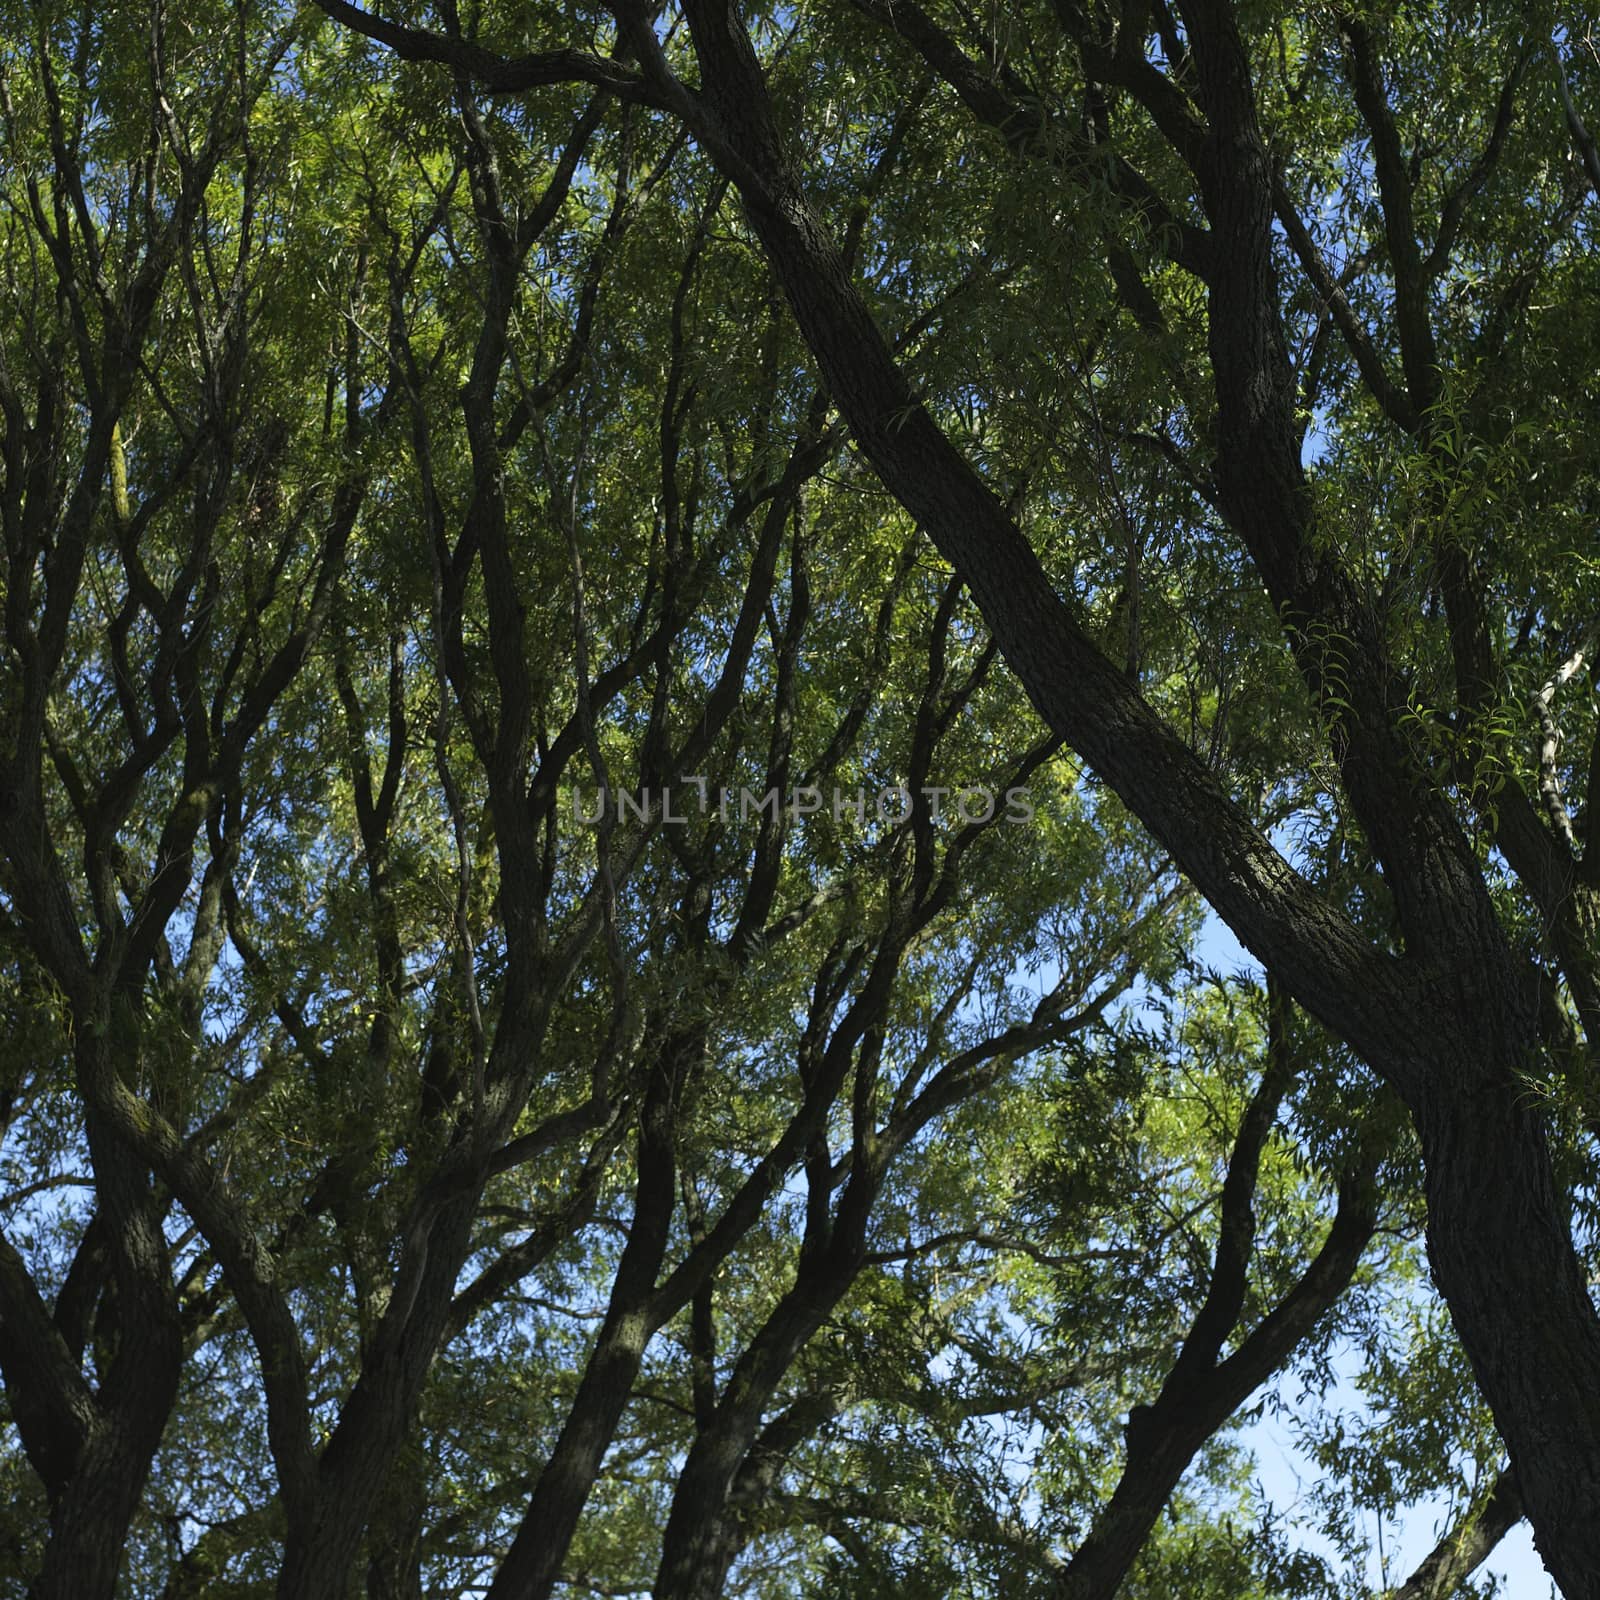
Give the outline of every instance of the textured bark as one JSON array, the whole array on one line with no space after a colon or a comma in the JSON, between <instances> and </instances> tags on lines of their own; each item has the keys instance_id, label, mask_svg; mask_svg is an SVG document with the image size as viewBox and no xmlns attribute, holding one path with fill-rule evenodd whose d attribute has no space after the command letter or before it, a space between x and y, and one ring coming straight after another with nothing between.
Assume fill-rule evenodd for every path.
<instances>
[{"instance_id":1,"label":"textured bark","mask_svg":"<svg viewBox=\"0 0 1600 1600\"><path fill-rule=\"evenodd\" d=\"M427 1502L423 1460L415 1449L403 1448L393 1463L368 1533L370 1554L366 1583L366 1600L424 1600L419 1550Z\"/></svg>"},{"instance_id":2,"label":"textured bark","mask_svg":"<svg viewBox=\"0 0 1600 1600\"><path fill-rule=\"evenodd\" d=\"M1542 1123L1525 1086L1507 1074L1503 1080L1436 1094L1416 1111L1427 1171L1428 1249L1434 1277L1506 1443L1540 1554L1568 1600L1600 1596L1600 1472L1600 1336L1584 1273L1570 1245L1566 1208L1556 1191Z\"/></svg>"},{"instance_id":3,"label":"textured bark","mask_svg":"<svg viewBox=\"0 0 1600 1600\"><path fill-rule=\"evenodd\" d=\"M49 1536L40 1569L29 1589L30 1600L110 1600L116 1589L126 1539L176 1394L182 1360L182 1339L160 1210L142 1165L91 1109L87 1121L115 1289L114 1354L66 1475L53 1485ZM85 1079L115 1070L103 1039L90 1039L79 1046L80 1073Z\"/></svg>"}]
</instances>

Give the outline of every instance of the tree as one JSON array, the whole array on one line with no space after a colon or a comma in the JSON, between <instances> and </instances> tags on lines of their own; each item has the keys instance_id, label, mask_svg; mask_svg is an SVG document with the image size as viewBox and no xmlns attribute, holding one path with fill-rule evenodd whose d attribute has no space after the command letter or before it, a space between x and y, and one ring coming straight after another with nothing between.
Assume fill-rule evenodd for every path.
<instances>
[{"instance_id":1,"label":"tree","mask_svg":"<svg viewBox=\"0 0 1600 1600\"><path fill-rule=\"evenodd\" d=\"M1531 264L1489 226L1466 228L1514 133L1528 66L1548 53L1521 11L1476 33L1499 47L1491 86L1422 77L1456 103L1478 137L1435 158L1418 131L1431 109L1403 93L1434 41L1402 20L1334 12L1299 44L1303 81L1280 72L1284 139L1276 159L1272 54L1284 31L1210 4L1018 17L1016 48L910 6L867 11L1019 161L1048 164L1066 184L1101 176L1126 221L1107 251L1106 278L1156 334L1167 325L1146 264L1163 259L1203 287L1206 363L1205 412L1185 418L1187 434L1214 444L1213 500L1261 579L1325 733L1326 748L1392 905L1392 938L1372 941L1293 869L1085 632L1012 515L915 394L792 159L751 34L721 8L685 5L699 84L687 87L643 10L618 10L621 44L641 64L627 91L678 116L732 182L858 445L961 575L1048 726L1086 758L1162 842L1251 950L1397 1089L1413 1115L1428 1164L1430 1263L1509 1448L1541 1551L1567 1594L1595 1593L1600 1557L1582 1509L1600 1490L1600 1329L1558 1194L1542 1116L1524 1087L1543 1052L1538 971L1496 908L1481 835L1490 835L1540 917L1577 1014L1593 1025L1594 857L1588 869L1562 796L1554 723L1546 724L1538 771L1524 775L1503 748L1501 691L1519 634L1584 627L1583 589L1550 597L1504 568L1479 522L1493 495L1461 509L1447 492L1452 465L1506 442L1516 423L1484 376L1508 361L1509 323L1528 317L1530 279L1576 272L1567 150L1546 140L1537 210L1547 252ZM1313 297L1357 373L1368 432L1404 441L1421 490L1422 528L1375 529L1359 560L1339 547L1337 517L1320 512L1301 459L1326 349L1300 373L1289 355L1296 310ZM479 68L454 39L380 25L332 2L325 9L411 56L447 61L505 91L554 75L599 80L600 70L553 53ZM1293 171L1293 114L1306 97L1365 152L1371 180L1326 170L1326 144ZM1336 267L1304 216L1340 190L1371 210L1369 254ZM1431 634L1389 624L1394 590L1417 582L1441 603ZM1591 650L1562 650L1536 700L1544 712ZM1459 341L1448 312L1469 296L1485 309ZM1458 341L1474 370L1458 396L1446 377ZM1443 751L1415 735L1418 714L1449 729ZM1388 304L1362 317L1341 275ZM1125 234L1137 228L1155 245L1130 264ZM1029 70L1047 58L1069 87Z\"/></svg>"},{"instance_id":2,"label":"tree","mask_svg":"<svg viewBox=\"0 0 1600 1600\"><path fill-rule=\"evenodd\" d=\"M1251 1502L1224 1431L1251 1394L1293 1360L1310 1373L1404 1285L1419 1196L1402 1103L1424 1158L1430 1261L1513 1463L1474 1418L1445 1428L1376 1332L1370 1369L1414 1429L1395 1449L1416 1481L1463 1483L1463 1532L1417 1581L1463 1574L1524 1505L1567 1593L1592 1592L1593 1314L1564 1206L1588 1189L1594 919L1573 708L1593 566L1565 561L1588 494L1581 384L1550 393L1541 362L1582 373L1583 340L1551 315L1586 286L1581 99L1510 15L1468 38L1397 16L1018 12L1001 34L912 7L728 16L420 15L404 26L330 1L323 11L33 8L9 30L3 363L6 688L0 894L13 1051L5 1105L19 1172L0 1255L0 1347L17 1495L10 1573L34 1595L638 1592L684 1600L728 1592L1328 1592L1333 1579L1271 1532L1236 1538L1229 1516ZM1231 922L1269 977L1206 975L1188 879ZM1007 1439L1031 1422L1032 1493L1019 1495Z\"/></svg>"}]
</instances>

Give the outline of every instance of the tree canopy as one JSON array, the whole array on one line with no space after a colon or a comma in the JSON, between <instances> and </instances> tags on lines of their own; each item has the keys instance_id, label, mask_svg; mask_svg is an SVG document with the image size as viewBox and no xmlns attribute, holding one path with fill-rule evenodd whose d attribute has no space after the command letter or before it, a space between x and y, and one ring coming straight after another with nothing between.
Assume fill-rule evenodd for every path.
<instances>
[{"instance_id":1,"label":"tree canopy","mask_svg":"<svg viewBox=\"0 0 1600 1600\"><path fill-rule=\"evenodd\" d=\"M37 1600L889 1596L1325 1600L1486 1594L1483 1558L1523 1518L1568 1600L1600 1598L1600 1324L1592 1298L1600 1169L1600 725L1592 692L1600 630L1596 19L1522 4L837 0L819 5L104 4L0 4L0 628L0 1380L0 1591ZM1258 1482L1248 1423L1270 1410L1322 1476L1291 1506ZM1438 1547L1410 1574L1371 1574L1372 1532L1420 1503L1443 1508ZM1231 970L1213 954L1225 924L1254 959Z\"/></svg>"}]
</instances>

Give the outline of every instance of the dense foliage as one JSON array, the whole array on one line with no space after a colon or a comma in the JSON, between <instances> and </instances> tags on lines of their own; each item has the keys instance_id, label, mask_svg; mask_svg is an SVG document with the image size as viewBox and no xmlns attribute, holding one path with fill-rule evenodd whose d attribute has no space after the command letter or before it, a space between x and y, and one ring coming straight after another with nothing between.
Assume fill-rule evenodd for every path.
<instances>
[{"instance_id":1,"label":"dense foliage","mask_svg":"<svg viewBox=\"0 0 1600 1600\"><path fill-rule=\"evenodd\" d=\"M1600 1329L1587 1288L1594 1248L1600 996L1596 551L1595 60L1582 19L1516 5L1012 4L870 0L733 12L715 7L132 5L0 5L0 512L5 538L0 706L0 1593L40 1597L538 1595L1366 1597L1369 1540L1411 1504L1445 1509L1441 1542L1402 1594L1482 1593L1473 1570L1524 1513L1567 1596L1600 1595ZM1270 1409L1323 1476L1294 1506L1258 1481L1249 1424ZM1220 964L1202 893L1257 959Z\"/></svg>"}]
</instances>

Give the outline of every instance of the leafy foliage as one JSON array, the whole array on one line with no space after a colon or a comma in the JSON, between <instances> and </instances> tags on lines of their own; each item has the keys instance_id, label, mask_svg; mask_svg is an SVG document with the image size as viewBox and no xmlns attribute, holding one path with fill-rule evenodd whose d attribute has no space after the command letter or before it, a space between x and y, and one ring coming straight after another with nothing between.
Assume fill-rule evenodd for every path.
<instances>
[{"instance_id":1,"label":"leafy foliage","mask_svg":"<svg viewBox=\"0 0 1600 1600\"><path fill-rule=\"evenodd\" d=\"M0 1588L42 1597L553 1595L1329 1597L1370 1593L1366 1522L1443 1500L1465 1550L1505 1451L1424 1266L1432 1103L1313 994L1302 957L1221 973L1194 883L1213 858L1264 905L1292 878L1382 962L1468 1005L1474 979L1425 947L1389 798L1428 795L1429 867L1468 865L1536 1021L1506 1072L1592 1255L1597 858L1589 838L1596 610L1592 197L1563 95L1588 105L1595 70L1570 22L1551 54L1522 7L1237 8L1274 205L1272 338L1291 381L1302 547L1250 542L1219 299L1220 178L1192 8L860 4L745 11L771 126L763 195L730 133L699 8L486 7L2 6L0 449L5 664L0 683L0 1173ZM1136 781L1067 737L1009 645L973 569L942 555L883 457L924 420L1025 536L1063 611L1128 701L1103 700L1111 747L1182 753ZM774 214L818 238L906 380L904 407L864 429L770 243ZM1227 807L1279 873L1268 883L1196 821L1190 860L1137 803L1140 786ZM1256 1481L1250 1422L1281 1408L1324 1481L1292 1509Z\"/></svg>"}]
</instances>

